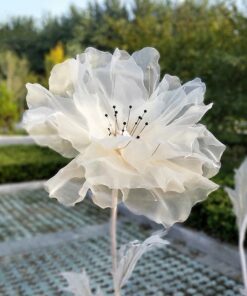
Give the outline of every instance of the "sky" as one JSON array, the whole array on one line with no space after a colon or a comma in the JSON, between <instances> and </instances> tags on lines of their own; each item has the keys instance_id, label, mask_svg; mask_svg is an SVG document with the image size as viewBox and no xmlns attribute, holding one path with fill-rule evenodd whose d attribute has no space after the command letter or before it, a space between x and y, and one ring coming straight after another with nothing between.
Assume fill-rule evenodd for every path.
<instances>
[{"instance_id":1,"label":"sky","mask_svg":"<svg viewBox=\"0 0 247 296\"><path fill-rule=\"evenodd\" d=\"M0 23L7 21L11 16L32 16L38 19L50 12L51 15L60 15L67 12L70 5L73 4L84 9L90 1L95 2L95 1L102 2L104 0L0 0ZM241 6L246 0L234 0ZM130 4L132 0L122 0L123 3ZM183 0L178 0L181 1Z\"/></svg>"},{"instance_id":2,"label":"sky","mask_svg":"<svg viewBox=\"0 0 247 296\"><path fill-rule=\"evenodd\" d=\"M32 16L36 18L39 18L48 13L55 15L60 15L67 12L68 8L71 4L75 4L77 6L82 8L87 6L87 4L90 0L0 0L0 23L8 20L12 16ZM102 2L102 0L91 0L92 1L97 1Z\"/></svg>"}]
</instances>

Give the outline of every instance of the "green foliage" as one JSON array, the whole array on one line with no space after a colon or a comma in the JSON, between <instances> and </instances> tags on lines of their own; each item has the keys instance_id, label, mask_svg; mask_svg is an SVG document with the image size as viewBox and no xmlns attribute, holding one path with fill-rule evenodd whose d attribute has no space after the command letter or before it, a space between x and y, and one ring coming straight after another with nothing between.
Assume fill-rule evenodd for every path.
<instances>
[{"instance_id":1,"label":"green foliage","mask_svg":"<svg viewBox=\"0 0 247 296\"><path fill-rule=\"evenodd\" d=\"M22 113L25 107L25 99L26 91L25 84L28 82L33 82L37 80L36 76L31 72L30 72L28 59L24 58L19 58L14 52L10 51L0 52L0 79L4 81L6 86L7 90L11 96L11 100L16 104L20 115Z\"/></svg>"},{"instance_id":2,"label":"green foliage","mask_svg":"<svg viewBox=\"0 0 247 296\"><path fill-rule=\"evenodd\" d=\"M59 169L66 165L68 161L55 152L47 148L31 145L29 146L17 145L15 146L6 146L0 147L0 183L6 183L26 181L35 180L40 180L49 178L56 174Z\"/></svg>"},{"instance_id":3,"label":"green foliage","mask_svg":"<svg viewBox=\"0 0 247 296\"><path fill-rule=\"evenodd\" d=\"M186 224L196 229L205 231L210 235L220 239L224 241L236 243L237 241L237 231L235 217L232 211L232 205L227 195L221 187L220 189L215 192L211 194L207 200L201 204L196 205L193 209L191 214Z\"/></svg>"},{"instance_id":4,"label":"green foliage","mask_svg":"<svg viewBox=\"0 0 247 296\"><path fill-rule=\"evenodd\" d=\"M14 102L12 98L12 96L10 92L8 92L6 85L3 81L1 84L0 82L0 133L6 133L13 130L13 125L16 120L18 116L18 113L17 106Z\"/></svg>"},{"instance_id":5,"label":"green foliage","mask_svg":"<svg viewBox=\"0 0 247 296\"><path fill-rule=\"evenodd\" d=\"M198 229L206 232L210 235L214 236L220 239L228 242L237 243L238 239L238 235L236 225L235 217L232 209L232 205L228 196L223 189L226 186L230 187L234 187L233 174L234 176L234 168L238 168L247 153L247 147L235 146L236 147L227 149L222 159L222 168L220 172L214 179L215 182L220 185L219 189L211 194L206 201L197 205L193 208L190 216L186 223L188 225Z\"/></svg>"}]
</instances>

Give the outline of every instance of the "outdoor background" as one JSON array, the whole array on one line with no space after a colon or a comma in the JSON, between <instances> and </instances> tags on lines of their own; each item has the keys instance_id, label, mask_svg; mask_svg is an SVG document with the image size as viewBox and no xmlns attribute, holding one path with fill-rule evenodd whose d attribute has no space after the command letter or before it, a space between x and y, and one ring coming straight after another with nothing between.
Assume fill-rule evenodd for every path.
<instances>
[{"instance_id":1,"label":"outdoor background","mask_svg":"<svg viewBox=\"0 0 247 296\"><path fill-rule=\"evenodd\" d=\"M183 82L200 76L207 86L206 103L214 102L214 106L205 117L203 121L208 127L228 148L223 157L221 173L213 179L221 185L233 186L233 169L237 167L247 154L247 7L244 2L230 1L160 1L145 0L121 1L116 0L90 1L77 0L75 5L70 7L67 12L61 13L59 4L56 0L57 8L52 5L52 11L57 13L43 14L43 18L38 18L37 10L29 13L35 13L35 17L15 16L0 15L0 134L8 135L25 134L20 124L25 107L26 82L37 82L47 87L50 70L56 64L83 51L88 45L103 50L113 51L116 47L132 52L147 46L155 47L161 54L160 62L162 74L178 75ZM5 183L45 179L50 177L69 161L50 150L32 145L23 146L0 147L0 183ZM228 242L237 243L237 234L230 202L222 188L211 195L206 202L195 207L187 224Z\"/></svg>"}]
</instances>

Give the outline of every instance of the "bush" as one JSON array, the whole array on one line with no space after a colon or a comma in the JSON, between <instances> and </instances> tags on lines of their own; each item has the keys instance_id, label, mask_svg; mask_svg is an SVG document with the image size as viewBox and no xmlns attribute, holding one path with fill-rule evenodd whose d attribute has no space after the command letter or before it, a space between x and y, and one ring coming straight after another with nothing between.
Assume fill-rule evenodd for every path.
<instances>
[{"instance_id":1,"label":"bush","mask_svg":"<svg viewBox=\"0 0 247 296\"><path fill-rule=\"evenodd\" d=\"M26 146L22 145L16 145L14 146L8 146L0 147L0 183L20 182L23 181L40 180L49 178L56 174L58 170L67 164L69 160L64 158L55 152L47 148L40 147L33 145Z\"/></svg>"},{"instance_id":2,"label":"bush","mask_svg":"<svg viewBox=\"0 0 247 296\"><path fill-rule=\"evenodd\" d=\"M14 124L16 121L18 117L18 109L16 103L12 100L12 96L10 92L8 92L6 85L6 83L2 82L0 84L0 133L6 133L13 130Z\"/></svg>"},{"instance_id":3,"label":"bush","mask_svg":"<svg viewBox=\"0 0 247 296\"><path fill-rule=\"evenodd\" d=\"M210 235L220 239L224 241L235 243L237 242L237 230L235 217L232 210L232 205L227 195L221 187L220 189L210 195L208 199L203 203L199 204L194 207L190 216L186 223L187 225L207 233Z\"/></svg>"},{"instance_id":4,"label":"bush","mask_svg":"<svg viewBox=\"0 0 247 296\"><path fill-rule=\"evenodd\" d=\"M234 187L234 183L233 178L235 168L238 168L244 157L247 153L246 149L241 146L234 146L226 150L222 158L222 167L219 174L212 180L221 186L218 190L212 193L206 201L197 205L193 208L190 216L186 223L187 225L197 229L204 231L210 235L218 238L224 241L236 243L238 239L237 232L236 220L233 212L232 205L228 196L222 188L226 186L230 187Z\"/></svg>"}]
</instances>

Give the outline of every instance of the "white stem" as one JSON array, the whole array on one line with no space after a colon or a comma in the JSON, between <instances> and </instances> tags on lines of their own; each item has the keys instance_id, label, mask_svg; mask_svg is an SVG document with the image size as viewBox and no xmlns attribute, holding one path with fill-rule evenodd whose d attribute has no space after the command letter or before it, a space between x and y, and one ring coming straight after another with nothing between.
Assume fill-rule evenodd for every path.
<instances>
[{"instance_id":1,"label":"white stem","mask_svg":"<svg viewBox=\"0 0 247 296\"><path fill-rule=\"evenodd\" d=\"M118 195L118 191L117 189L113 189L112 192L112 200L111 219L111 245L112 265L112 273L113 277L114 295L116 296L120 296L120 292L118 286L116 282L117 259L117 237L116 233L117 223L117 213Z\"/></svg>"},{"instance_id":2,"label":"white stem","mask_svg":"<svg viewBox=\"0 0 247 296\"><path fill-rule=\"evenodd\" d=\"M239 241L239 245L240 261L242 270L242 274L244 285L244 290L246 296L247 294L247 270L245 254L244 246L245 234L246 229L247 225L247 216L246 216L240 228Z\"/></svg>"}]
</instances>

